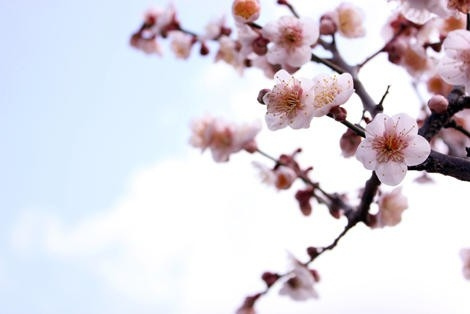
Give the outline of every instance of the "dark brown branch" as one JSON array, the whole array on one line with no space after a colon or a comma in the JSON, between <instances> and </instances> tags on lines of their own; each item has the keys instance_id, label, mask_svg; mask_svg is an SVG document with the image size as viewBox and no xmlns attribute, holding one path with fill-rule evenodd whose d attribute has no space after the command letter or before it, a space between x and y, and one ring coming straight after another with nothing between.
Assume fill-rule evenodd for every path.
<instances>
[{"instance_id":1,"label":"dark brown branch","mask_svg":"<svg viewBox=\"0 0 470 314\"><path fill-rule=\"evenodd\" d=\"M422 126L419 131L419 134L424 137L429 141L444 127L449 124L453 116L458 112L464 109L470 108L470 96L465 96L461 89L454 89L448 96L449 105L447 110L442 113L432 113L424 122Z\"/></svg>"},{"instance_id":2,"label":"dark brown branch","mask_svg":"<svg viewBox=\"0 0 470 314\"><path fill-rule=\"evenodd\" d=\"M466 158L456 157L443 154L432 150L430 156L422 164L415 166L408 167L411 170L424 170L430 173L439 173L443 175L450 176L463 181L470 181L470 159Z\"/></svg>"},{"instance_id":3,"label":"dark brown branch","mask_svg":"<svg viewBox=\"0 0 470 314\"><path fill-rule=\"evenodd\" d=\"M456 130L465 135L466 137L470 138L470 131L466 130L465 128L460 125L459 126L455 120L451 120L448 124L443 127L447 128L451 128Z\"/></svg>"}]
</instances>

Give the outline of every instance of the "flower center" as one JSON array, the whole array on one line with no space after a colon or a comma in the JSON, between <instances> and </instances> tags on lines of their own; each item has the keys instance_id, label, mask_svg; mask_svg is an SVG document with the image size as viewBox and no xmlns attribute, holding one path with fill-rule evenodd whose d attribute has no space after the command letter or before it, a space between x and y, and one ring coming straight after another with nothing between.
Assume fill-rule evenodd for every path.
<instances>
[{"instance_id":1,"label":"flower center","mask_svg":"<svg viewBox=\"0 0 470 314\"><path fill-rule=\"evenodd\" d=\"M298 82L292 86L283 86L282 89L273 95L275 98L272 102L272 107L267 109L268 111L286 115L288 116L295 115L296 111L302 107L301 99L303 90Z\"/></svg>"},{"instance_id":2,"label":"flower center","mask_svg":"<svg viewBox=\"0 0 470 314\"><path fill-rule=\"evenodd\" d=\"M332 82L328 79L326 78L322 80L323 86L320 90L316 90L314 102L314 106L317 108L322 108L327 105L332 103L340 92L340 88L339 90L336 80L337 80L336 77L332 77Z\"/></svg>"},{"instance_id":3,"label":"flower center","mask_svg":"<svg viewBox=\"0 0 470 314\"><path fill-rule=\"evenodd\" d=\"M383 137L377 137L373 140L372 147L377 153L377 159L379 163L382 163L391 161L396 162L404 162L404 155L403 150L408 146L408 142L403 138L394 133L390 134L385 133Z\"/></svg>"},{"instance_id":4,"label":"flower center","mask_svg":"<svg viewBox=\"0 0 470 314\"><path fill-rule=\"evenodd\" d=\"M220 149L227 148L231 146L233 141L233 132L227 127L222 130L214 132L211 142L212 146L217 148Z\"/></svg>"},{"instance_id":5,"label":"flower center","mask_svg":"<svg viewBox=\"0 0 470 314\"><path fill-rule=\"evenodd\" d=\"M289 26L282 30L282 33L281 40L280 44L285 47L290 48L288 47L292 48L303 45L302 44L302 30L297 26Z\"/></svg>"},{"instance_id":6,"label":"flower center","mask_svg":"<svg viewBox=\"0 0 470 314\"><path fill-rule=\"evenodd\" d=\"M300 279L297 277L291 277L291 278L287 280L287 283L291 289L295 290L300 289L302 285Z\"/></svg>"}]
</instances>

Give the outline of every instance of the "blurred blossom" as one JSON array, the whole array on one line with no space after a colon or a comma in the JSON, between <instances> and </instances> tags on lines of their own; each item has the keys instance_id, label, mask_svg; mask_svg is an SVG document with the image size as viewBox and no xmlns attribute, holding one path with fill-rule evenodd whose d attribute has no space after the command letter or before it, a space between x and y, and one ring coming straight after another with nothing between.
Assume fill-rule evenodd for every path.
<instances>
[{"instance_id":1,"label":"blurred blossom","mask_svg":"<svg viewBox=\"0 0 470 314\"><path fill-rule=\"evenodd\" d=\"M318 298L318 294L314 288L315 282L316 284L316 279L312 273L307 267L303 265L298 261L293 258L293 264L294 268L291 275L288 278L283 284L279 292L280 295L284 295L288 296L294 300L299 301L304 301L313 298L315 299Z\"/></svg>"},{"instance_id":2,"label":"blurred blossom","mask_svg":"<svg viewBox=\"0 0 470 314\"><path fill-rule=\"evenodd\" d=\"M400 9L402 14L409 20L415 23L419 24L423 24L428 21L433 17L438 16L444 18L450 15L450 12L447 8L447 0L395 0L400 2Z\"/></svg>"},{"instance_id":3,"label":"blurred blossom","mask_svg":"<svg viewBox=\"0 0 470 314\"><path fill-rule=\"evenodd\" d=\"M284 166L279 166L272 169L267 167L263 164L257 162L253 162L254 166L259 169L261 177L263 182L269 185L275 186L278 190L288 189L292 186L293 182L297 179L298 176L294 170L288 167Z\"/></svg>"},{"instance_id":4,"label":"blurred blossom","mask_svg":"<svg viewBox=\"0 0 470 314\"><path fill-rule=\"evenodd\" d=\"M463 275L466 280L470 280L470 248L465 248L460 251L460 255L463 263L463 267L462 269Z\"/></svg>"},{"instance_id":5,"label":"blurred blossom","mask_svg":"<svg viewBox=\"0 0 470 314\"><path fill-rule=\"evenodd\" d=\"M207 116L193 122L191 125L192 134L190 140L190 144L194 147L199 148L203 151L208 148L211 150L214 161L219 162L225 162L229 160L230 155L245 149L252 152L254 147L256 147L255 138L260 130L260 126L258 122L255 122L250 124L236 125L232 123L228 123L222 120Z\"/></svg>"},{"instance_id":6,"label":"blurred blossom","mask_svg":"<svg viewBox=\"0 0 470 314\"><path fill-rule=\"evenodd\" d=\"M363 11L358 7L350 3L342 3L333 11L332 16L336 23L338 31L341 35L347 38L352 38L363 37L366 33L366 31L363 24L365 16Z\"/></svg>"},{"instance_id":7,"label":"blurred blossom","mask_svg":"<svg viewBox=\"0 0 470 314\"><path fill-rule=\"evenodd\" d=\"M194 42L194 38L193 36L180 31L172 31L169 33L170 45L171 49L177 58L184 59L189 58L192 46Z\"/></svg>"},{"instance_id":8,"label":"blurred blossom","mask_svg":"<svg viewBox=\"0 0 470 314\"><path fill-rule=\"evenodd\" d=\"M440 61L438 67L438 72L445 81L450 84L466 86L465 87L467 94L470 89L470 32L462 29L449 32L448 36L444 41L442 47L445 54L443 58Z\"/></svg>"},{"instance_id":9,"label":"blurred blossom","mask_svg":"<svg viewBox=\"0 0 470 314\"><path fill-rule=\"evenodd\" d=\"M395 188L392 192L388 193L384 193L380 196L378 204L379 208L376 218L377 219L376 224L377 227L394 226L400 222L403 211L408 208L408 203L407 199L401 192L401 188Z\"/></svg>"}]
</instances>

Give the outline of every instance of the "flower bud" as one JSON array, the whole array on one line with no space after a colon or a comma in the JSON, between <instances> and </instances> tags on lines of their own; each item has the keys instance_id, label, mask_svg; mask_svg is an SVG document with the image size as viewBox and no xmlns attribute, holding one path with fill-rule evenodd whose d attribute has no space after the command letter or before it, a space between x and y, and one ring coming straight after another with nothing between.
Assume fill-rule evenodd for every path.
<instances>
[{"instance_id":1,"label":"flower bud","mask_svg":"<svg viewBox=\"0 0 470 314\"><path fill-rule=\"evenodd\" d=\"M329 114L337 121L345 121L345 120L347 116L347 111L343 107L337 106L335 106L330 109Z\"/></svg>"},{"instance_id":2,"label":"flower bud","mask_svg":"<svg viewBox=\"0 0 470 314\"><path fill-rule=\"evenodd\" d=\"M307 253L312 260L316 258L319 254L320 253L318 249L319 248L313 247L308 247L307 249Z\"/></svg>"},{"instance_id":3,"label":"flower bud","mask_svg":"<svg viewBox=\"0 0 470 314\"><path fill-rule=\"evenodd\" d=\"M272 90L268 89L262 89L261 91L260 89L257 99L257 101L261 104L265 105L265 103L263 99L266 94Z\"/></svg>"},{"instance_id":4,"label":"flower bud","mask_svg":"<svg viewBox=\"0 0 470 314\"><path fill-rule=\"evenodd\" d=\"M435 113L442 113L446 111L449 103L447 99L447 98L441 95L434 95L429 99L428 104L427 104L431 111Z\"/></svg>"},{"instance_id":5,"label":"flower bud","mask_svg":"<svg viewBox=\"0 0 470 314\"><path fill-rule=\"evenodd\" d=\"M267 287L271 287L280 277L278 274L270 272L264 272L262 275L262 280L266 283Z\"/></svg>"},{"instance_id":6,"label":"flower bud","mask_svg":"<svg viewBox=\"0 0 470 314\"><path fill-rule=\"evenodd\" d=\"M325 14L320 19L320 28L319 28L321 36L322 35L333 35L337 30L337 25L331 15Z\"/></svg>"},{"instance_id":7,"label":"flower bud","mask_svg":"<svg viewBox=\"0 0 470 314\"><path fill-rule=\"evenodd\" d=\"M353 156L356 152L357 148L361 142L361 137L354 132L354 131L350 129L346 129L348 130L341 136L340 141L340 146L342 153L343 156L347 158Z\"/></svg>"},{"instance_id":8,"label":"flower bud","mask_svg":"<svg viewBox=\"0 0 470 314\"><path fill-rule=\"evenodd\" d=\"M232 12L234 19L238 22L242 23L246 23L255 21L259 17L260 13L260 4L258 0L234 0L232 7Z\"/></svg>"}]
</instances>

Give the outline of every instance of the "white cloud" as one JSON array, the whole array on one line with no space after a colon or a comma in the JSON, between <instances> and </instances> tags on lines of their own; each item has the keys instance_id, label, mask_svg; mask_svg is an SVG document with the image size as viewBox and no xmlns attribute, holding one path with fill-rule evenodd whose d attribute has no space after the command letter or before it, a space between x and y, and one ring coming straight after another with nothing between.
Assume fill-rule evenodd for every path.
<instances>
[{"instance_id":1,"label":"white cloud","mask_svg":"<svg viewBox=\"0 0 470 314\"><path fill-rule=\"evenodd\" d=\"M139 171L132 176L127 192L110 208L71 225L65 225L59 218L22 216L13 232L13 244L25 251L30 244L63 261L81 260L100 278L117 290L139 303L155 305L163 301L174 301L175 313L219 313L232 311L246 294L259 290L263 287L258 275L265 270L284 271L286 266L286 249L302 257L304 248L312 244L328 244L341 227L342 221L332 222L324 208L316 205L313 217L305 218L300 215L291 192L278 192L260 184L249 162L252 157L244 153L233 158L229 164L214 164L208 155L200 156L192 151L187 158L168 160ZM387 295L395 295L396 303L389 308L408 312L413 308L414 313L467 313L468 307L463 303L466 283L461 277L458 250L461 245L470 241L463 233L467 226L464 220L453 221L452 216L469 217L468 213L452 204L458 204L457 196L465 190L458 184L453 184L454 191L444 193L429 206L423 199L428 193L440 191L437 184L410 189L411 208L405 212L404 221L398 227L372 231L362 227L356 229L342 241L337 249L325 255L315 264L323 277L318 289L322 297L319 301L298 304L270 294L260 304L261 313L285 313L288 308L300 313L324 311L343 314L345 301L354 310L367 303L368 313L376 313L388 299ZM442 219L446 207L448 222ZM435 306L439 311L429 312Z\"/></svg>"}]
</instances>

